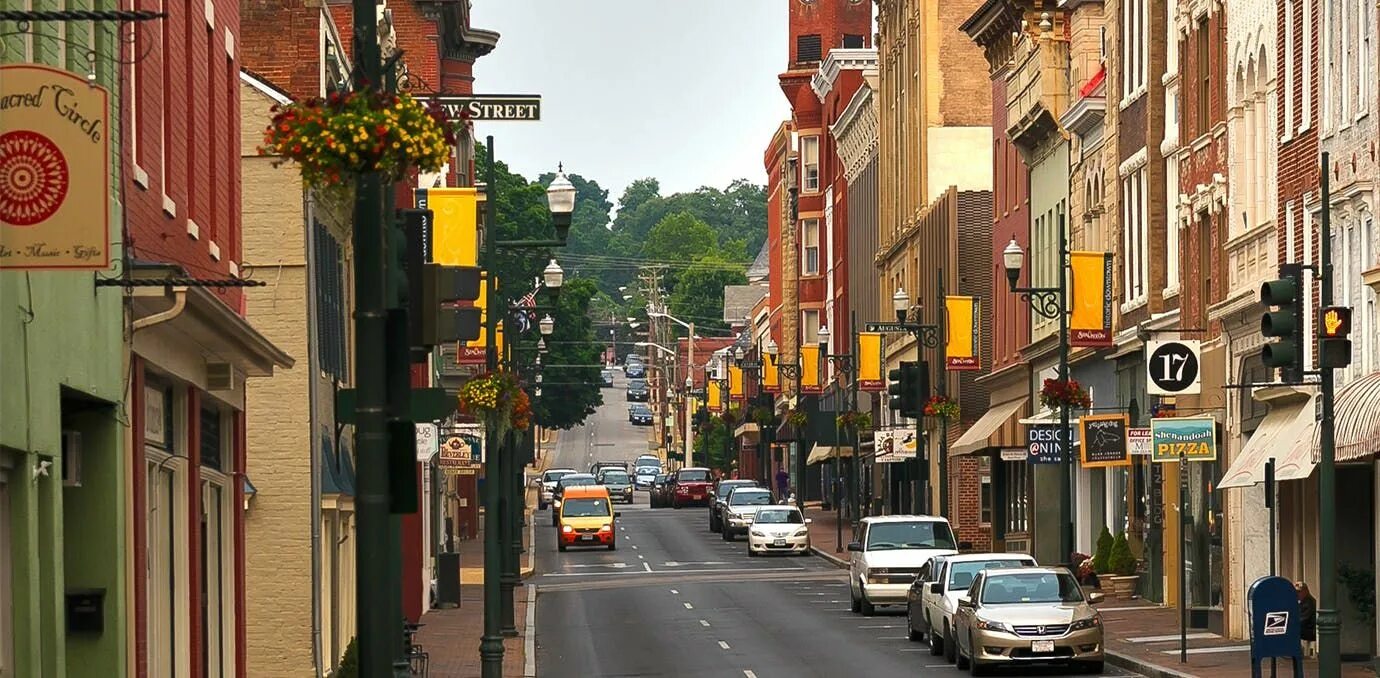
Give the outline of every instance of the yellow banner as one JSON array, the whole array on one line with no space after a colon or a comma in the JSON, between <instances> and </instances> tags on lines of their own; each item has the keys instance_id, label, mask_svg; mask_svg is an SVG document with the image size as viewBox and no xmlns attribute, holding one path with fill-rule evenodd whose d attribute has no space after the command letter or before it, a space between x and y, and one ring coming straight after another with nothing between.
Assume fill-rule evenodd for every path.
<instances>
[{"instance_id":1,"label":"yellow banner","mask_svg":"<svg viewBox=\"0 0 1380 678\"><path fill-rule=\"evenodd\" d=\"M718 380L710 379L707 383L706 388L708 407L709 410L717 412L722 410L722 393Z\"/></svg>"},{"instance_id":2,"label":"yellow banner","mask_svg":"<svg viewBox=\"0 0 1380 678\"><path fill-rule=\"evenodd\" d=\"M49 270L104 270L110 265L110 216L109 91L69 71L30 64L0 65L0 100L5 106L0 118L0 269Z\"/></svg>"},{"instance_id":3,"label":"yellow banner","mask_svg":"<svg viewBox=\"0 0 1380 678\"><path fill-rule=\"evenodd\" d=\"M730 385L730 399L737 400L741 399L745 396L744 387L743 370L735 366L729 367Z\"/></svg>"},{"instance_id":4,"label":"yellow banner","mask_svg":"<svg viewBox=\"0 0 1380 678\"><path fill-rule=\"evenodd\" d=\"M425 190L424 196L419 192L419 199L424 198L426 207L433 211L432 262L448 266L477 266L478 245L477 214L478 204L476 188L431 188Z\"/></svg>"},{"instance_id":5,"label":"yellow banner","mask_svg":"<svg viewBox=\"0 0 1380 678\"><path fill-rule=\"evenodd\" d=\"M820 380L819 361L820 353L818 344L811 343L801 346L800 351L801 378L800 382L802 392L811 393L818 393L822 390Z\"/></svg>"},{"instance_id":6,"label":"yellow banner","mask_svg":"<svg viewBox=\"0 0 1380 678\"><path fill-rule=\"evenodd\" d=\"M947 316L945 324L947 333L946 346L946 369L950 371L972 371L981 369L979 352L980 342L980 305L978 297L966 296L947 296L945 300Z\"/></svg>"},{"instance_id":7,"label":"yellow banner","mask_svg":"<svg viewBox=\"0 0 1380 678\"><path fill-rule=\"evenodd\" d=\"M882 337L881 333L864 332L857 335L858 349L858 389L865 391L883 391L885 386L882 374L881 355Z\"/></svg>"},{"instance_id":8,"label":"yellow banner","mask_svg":"<svg viewBox=\"0 0 1380 678\"><path fill-rule=\"evenodd\" d=\"M1112 303L1113 293L1112 254L1103 252L1076 251L1070 253L1070 306L1069 337L1070 345L1078 347L1105 347L1113 345L1112 330Z\"/></svg>"},{"instance_id":9,"label":"yellow banner","mask_svg":"<svg viewBox=\"0 0 1380 678\"><path fill-rule=\"evenodd\" d=\"M487 322L487 272L481 272L481 283L478 296L474 302L474 307L481 310L481 331L478 339L467 342L461 342L457 355L457 364L468 365L480 365L485 364L487 343L486 334L483 329ZM497 328L496 337L496 345L500 355L503 348L503 324L500 320Z\"/></svg>"},{"instance_id":10,"label":"yellow banner","mask_svg":"<svg viewBox=\"0 0 1380 678\"><path fill-rule=\"evenodd\" d=\"M780 388L780 375L776 356L764 353L763 356L763 387L765 391L772 392L779 392Z\"/></svg>"}]
</instances>

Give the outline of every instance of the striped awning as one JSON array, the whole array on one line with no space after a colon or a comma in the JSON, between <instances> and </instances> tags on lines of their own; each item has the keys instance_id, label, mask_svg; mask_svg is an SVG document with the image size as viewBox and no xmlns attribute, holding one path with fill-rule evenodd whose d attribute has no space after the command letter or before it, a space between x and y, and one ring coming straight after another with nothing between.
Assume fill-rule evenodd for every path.
<instances>
[{"instance_id":1,"label":"striped awning","mask_svg":"<svg viewBox=\"0 0 1380 678\"><path fill-rule=\"evenodd\" d=\"M1346 385L1337 393L1334 410L1336 461L1341 462L1362 460L1380 451L1380 370L1364 376ZM1315 439L1315 450L1320 449Z\"/></svg>"},{"instance_id":2,"label":"striped awning","mask_svg":"<svg viewBox=\"0 0 1380 678\"><path fill-rule=\"evenodd\" d=\"M972 454L990 448L1013 444L1019 445L1018 415L1027 403L1028 398L1023 396L1010 401L994 404L970 427L949 447L951 457Z\"/></svg>"},{"instance_id":3,"label":"striped awning","mask_svg":"<svg viewBox=\"0 0 1380 678\"><path fill-rule=\"evenodd\" d=\"M1217 484L1217 488L1249 487L1264 481L1265 465L1270 458L1274 458L1278 476L1283 474L1282 480L1307 478L1315 466L1309 450L1305 447L1315 429L1314 415L1317 396L1299 391L1269 400L1269 410L1264 419L1251 435L1241 451L1237 453Z\"/></svg>"}]
</instances>

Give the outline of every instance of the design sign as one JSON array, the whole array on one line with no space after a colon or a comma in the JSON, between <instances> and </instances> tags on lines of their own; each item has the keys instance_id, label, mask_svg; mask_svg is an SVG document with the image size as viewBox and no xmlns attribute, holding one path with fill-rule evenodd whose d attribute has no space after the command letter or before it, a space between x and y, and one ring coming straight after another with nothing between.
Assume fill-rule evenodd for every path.
<instances>
[{"instance_id":1,"label":"design sign","mask_svg":"<svg viewBox=\"0 0 1380 678\"><path fill-rule=\"evenodd\" d=\"M1147 394L1152 395L1174 396L1179 395L1201 394L1200 341L1175 341L1147 341L1145 347L1147 375Z\"/></svg>"},{"instance_id":2,"label":"design sign","mask_svg":"<svg viewBox=\"0 0 1380 678\"><path fill-rule=\"evenodd\" d=\"M1026 427L1028 462L1038 464L1056 464L1061 462L1061 446L1060 442L1064 436L1062 428L1058 425L1042 424L1033 424Z\"/></svg>"},{"instance_id":3,"label":"design sign","mask_svg":"<svg viewBox=\"0 0 1380 678\"><path fill-rule=\"evenodd\" d=\"M0 269L29 269L101 270L108 267L110 257L109 210L110 158L109 154L108 91L71 72L32 64L0 65Z\"/></svg>"}]
</instances>

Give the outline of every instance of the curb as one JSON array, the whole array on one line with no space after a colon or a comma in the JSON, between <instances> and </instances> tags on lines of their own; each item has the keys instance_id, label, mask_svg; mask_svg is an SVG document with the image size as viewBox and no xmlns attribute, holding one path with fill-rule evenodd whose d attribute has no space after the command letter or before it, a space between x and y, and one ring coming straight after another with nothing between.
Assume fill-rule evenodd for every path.
<instances>
[{"instance_id":1,"label":"curb","mask_svg":"<svg viewBox=\"0 0 1380 678\"><path fill-rule=\"evenodd\" d=\"M1105 660L1108 664L1140 674L1148 678L1198 678L1198 674L1187 673L1149 662L1130 655L1109 651L1105 651Z\"/></svg>"},{"instance_id":2,"label":"curb","mask_svg":"<svg viewBox=\"0 0 1380 678\"><path fill-rule=\"evenodd\" d=\"M824 560L831 565L840 569L847 569L849 566L849 562L819 549L812 545L809 549L810 553Z\"/></svg>"},{"instance_id":3,"label":"curb","mask_svg":"<svg viewBox=\"0 0 1380 678\"><path fill-rule=\"evenodd\" d=\"M535 570L535 527L534 512L529 508L525 513L529 536L526 555L524 554L525 565L520 565L520 579L525 579L531 577Z\"/></svg>"},{"instance_id":4,"label":"curb","mask_svg":"<svg viewBox=\"0 0 1380 678\"><path fill-rule=\"evenodd\" d=\"M535 621L536 605L536 586L528 583L525 588L527 593L526 606L526 622L523 642L524 648L524 678L536 678L536 662L535 645L536 625Z\"/></svg>"}]
</instances>

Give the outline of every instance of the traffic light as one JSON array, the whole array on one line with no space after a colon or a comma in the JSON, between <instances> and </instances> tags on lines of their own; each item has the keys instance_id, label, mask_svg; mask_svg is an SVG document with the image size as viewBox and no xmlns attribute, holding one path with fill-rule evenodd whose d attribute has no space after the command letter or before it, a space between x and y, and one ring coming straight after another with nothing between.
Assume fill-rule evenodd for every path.
<instances>
[{"instance_id":1,"label":"traffic light","mask_svg":"<svg viewBox=\"0 0 1380 678\"><path fill-rule=\"evenodd\" d=\"M1352 327L1351 308L1340 306L1332 306L1322 309L1319 321L1319 367L1328 369L1345 368L1350 364L1352 352L1351 342L1348 337Z\"/></svg>"},{"instance_id":2,"label":"traffic light","mask_svg":"<svg viewBox=\"0 0 1380 678\"><path fill-rule=\"evenodd\" d=\"M889 371L888 376L889 384L888 388L890 409L898 411L902 416L916 418L920 416L923 399L928 389L927 376L922 363L903 361L900 366Z\"/></svg>"},{"instance_id":3,"label":"traffic light","mask_svg":"<svg viewBox=\"0 0 1380 678\"><path fill-rule=\"evenodd\" d=\"M433 213L427 209L398 209L393 227L388 229L387 286L389 308L405 309L409 344L413 362L424 362L431 347L444 343L476 340L480 335L480 310L472 307L462 308L455 306L456 302L473 302L479 297L481 278L479 269L475 267L442 266L428 261L427 244L430 238Z\"/></svg>"},{"instance_id":4,"label":"traffic light","mask_svg":"<svg viewBox=\"0 0 1380 678\"><path fill-rule=\"evenodd\" d=\"M1261 333L1267 338L1274 338L1278 340L1265 345L1262 352L1263 361L1268 367L1285 369L1285 381L1300 381L1303 376L1305 361L1304 352L1302 303L1303 299L1302 270L1299 264L1280 264L1279 271L1280 278L1261 284L1260 303L1268 309L1261 316ZM1278 310L1268 310L1272 307Z\"/></svg>"}]
</instances>

